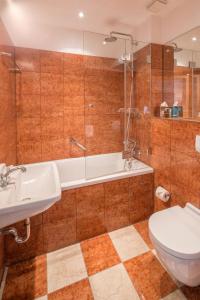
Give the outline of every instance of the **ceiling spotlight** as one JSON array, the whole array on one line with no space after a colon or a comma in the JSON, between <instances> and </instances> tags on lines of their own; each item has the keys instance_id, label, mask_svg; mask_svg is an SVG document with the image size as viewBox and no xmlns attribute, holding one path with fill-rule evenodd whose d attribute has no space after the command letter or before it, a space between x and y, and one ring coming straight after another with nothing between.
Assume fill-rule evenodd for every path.
<instances>
[{"instance_id":1,"label":"ceiling spotlight","mask_svg":"<svg viewBox=\"0 0 200 300\"><path fill-rule=\"evenodd\" d=\"M80 18L84 18L84 14L81 10L81 13L80 11L78 15L79 17Z\"/></svg>"},{"instance_id":2,"label":"ceiling spotlight","mask_svg":"<svg viewBox=\"0 0 200 300\"><path fill-rule=\"evenodd\" d=\"M193 36L195 37L192 37L192 41L197 41L197 37Z\"/></svg>"},{"instance_id":3,"label":"ceiling spotlight","mask_svg":"<svg viewBox=\"0 0 200 300\"><path fill-rule=\"evenodd\" d=\"M106 45L107 44L105 40L101 43L104 45Z\"/></svg>"}]
</instances>

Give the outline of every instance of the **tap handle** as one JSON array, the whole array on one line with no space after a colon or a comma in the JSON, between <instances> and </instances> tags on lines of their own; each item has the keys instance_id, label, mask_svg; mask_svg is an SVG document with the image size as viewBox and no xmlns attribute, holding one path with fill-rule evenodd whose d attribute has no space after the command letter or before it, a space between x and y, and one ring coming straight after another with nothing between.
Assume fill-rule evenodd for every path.
<instances>
[{"instance_id":1,"label":"tap handle","mask_svg":"<svg viewBox=\"0 0 200 300\"><path fill-rule=\"evenodd\" d=\"M16 182L7 182L7 186L14 185L15 190L16 188Z\"/></svg>"},{"instance_id":2,"label":"tap handle","mask_svg":"<svg viewBox=\"0 0 200 300\"><path fill-rule=\"evenodd\" d=\"M2 172L0 175L0 187L3 188L7 186L7 179Z\"/></svg>"}]
</instances>

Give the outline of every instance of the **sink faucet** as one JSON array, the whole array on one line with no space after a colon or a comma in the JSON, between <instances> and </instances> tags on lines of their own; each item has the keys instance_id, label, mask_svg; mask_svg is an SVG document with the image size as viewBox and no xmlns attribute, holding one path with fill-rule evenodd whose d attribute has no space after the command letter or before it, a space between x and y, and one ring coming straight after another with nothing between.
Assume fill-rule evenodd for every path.
<instances>
[{"instance_id":1,"label":"sink faucet","mask_svg":"<svg viewBox=\"0 0 200 300\"><path fill-rule=\"evenodd\" d=\"M14 172L19 171L19 170L24 173L25 171L26 173L26 168L23 166L18 166L16 167L8 168L6 172L5 173L1 173L0 176L0 187L2 188L6 187L10 184L11 184L13 183L9 182L9 175Z\"/></svg>"}]
</instances>

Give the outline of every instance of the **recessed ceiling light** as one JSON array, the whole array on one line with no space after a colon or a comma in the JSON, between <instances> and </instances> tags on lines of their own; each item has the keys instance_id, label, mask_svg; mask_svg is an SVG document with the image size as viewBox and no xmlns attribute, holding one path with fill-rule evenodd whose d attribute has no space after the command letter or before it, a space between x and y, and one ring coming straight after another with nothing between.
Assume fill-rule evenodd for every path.
<instances>
[{"instance_id":1,"label":"recessed ceiling light","mask_svg":"<svg viewBox=\"0 0 200 300\"><path fill-rule=\"evenodd\" d=\"M81 10L78 15L80 18L84 18L84 14Z\"/></svg>"},{"instance_id":2,"label":"recessed ceiling light","mask_svg":"<svg viewBox=\"0 0 200 300\"><path fill-rule=\"evenodd\" d=\"M107 44L106 41L103 41L102 44L105 45Z\"/></svg>"},{"instance_id":3,"label":"recessed ceiling light","mask_svg":"<svg viewBox=\"0 0 200 300\"><path fill-rule=\"evenodd\" d=\"M196 37L192 37L192 41L197 41L197 38Z\"/></svg>"}]
</instances>

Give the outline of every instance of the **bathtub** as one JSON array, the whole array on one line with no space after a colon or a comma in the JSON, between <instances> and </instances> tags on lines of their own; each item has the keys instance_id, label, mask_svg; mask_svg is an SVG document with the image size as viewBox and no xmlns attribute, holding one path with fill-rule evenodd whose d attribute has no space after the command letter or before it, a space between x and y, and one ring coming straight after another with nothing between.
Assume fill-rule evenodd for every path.
<instances>
[{"instance_id":1,"label":"bathtub","mask_svg":"<svg viewBox=\"0 0 200 300\"><path fill-rule=\"evenodd\" d=\"M138 160L133 160L132 169L127 172L124 168L124 160L122 157L122 153L112 153L110 154L105 154L89 156L87 157L73 158L55 161L59 172L62 190L67 190L101 183L109 181L112 181L124 178L152 173L153 173L153 168L152 168Z\"/></svg>"}]
</instances>

